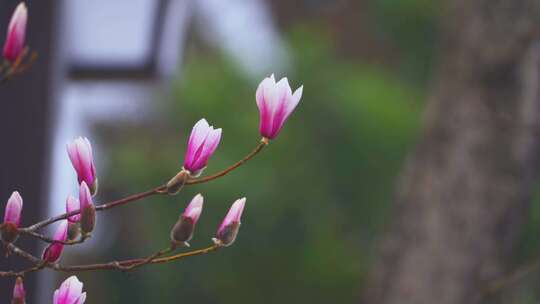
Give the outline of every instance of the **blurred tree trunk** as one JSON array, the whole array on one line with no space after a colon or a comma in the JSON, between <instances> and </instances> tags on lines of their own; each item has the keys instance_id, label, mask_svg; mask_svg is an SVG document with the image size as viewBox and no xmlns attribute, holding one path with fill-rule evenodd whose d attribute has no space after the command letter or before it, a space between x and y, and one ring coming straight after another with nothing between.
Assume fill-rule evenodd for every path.
<instances>
[{"instance_id":1,"label":"blurred tree trunk","mask_svg":"<svg viewBox=\"0 0 540 304\"><path fill-rule=\"evenodd\" d=\"M540 129L540 0L455 0L447 4L439 68L425 117L424 129L417 147L406 164L399 187L396 200L395 221L384 241L379 263L374 268L366 294L365 303L427 304L478 303L483 285L503 273L505 260L516 238L519 228L524 221L533 183L538 172Z\"/></svg>"}]
</instances>

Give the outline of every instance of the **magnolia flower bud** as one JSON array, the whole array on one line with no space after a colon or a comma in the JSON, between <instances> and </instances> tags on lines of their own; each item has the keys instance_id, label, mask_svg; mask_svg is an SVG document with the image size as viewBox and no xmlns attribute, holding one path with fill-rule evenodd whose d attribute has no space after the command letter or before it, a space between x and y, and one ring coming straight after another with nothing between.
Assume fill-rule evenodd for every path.
<instances>
[{"instance_id":1,"label":"magnolia flower bud","mask_svg":"<svg viewBox=\"0 0 540 304\"><path fill-rule=\"evenodd\" d=\"M240 221L241 216L243 212L245 206L246 198L242 198L235 201L221 224L218 229L216 236L217 237L213 239L216 244L222 246L229 246L234 243L238 233L241 222Z\"/></svg>"},{"instance_id":2,"label":"magnolia flower bud","mask_svg":"<svg viewBox=\"0 0 540 304\"><path fill-rule=\"evenodd\" d=\"M76 276L71 276L63 282L59 288L54 293L53 304L84 304L86 297L86 292L82 292L83 287L83 283L79 281Z\"/></svg>"},{"instance_id":3,"label":"magnolia flower bud","mask_svg":"<svg viewBox=\"0 0 540 304\"><path fill-rule=\"evenodd\" d=\"M22 1L16 8L9 23L6 40L4 44L3 55L6 60L12 63L16 61L22 53L24 48L25 40L27 19L27 15L28 15L26 6Z\"/></svg>"},{"instance_id":4,"label":"magnolia flower bud","mask_svg":"<svg viewBox=\"0 0 540 304\"><path fill-rule=\"evenodd\" d=\"M50 263L55 263L60 257L62 253L64 248L64 244L60 243L52 243L45 249L42 255L42 259ZM53 240L58 241L66 241L67 237L68 221L63 219L58 227L53 236Z\"/></svg>"},{"instance_id":5,"label":"magnolia flower bud","mask_svg":"<svg viewBox=\"0 0 540 304\"><path fill-rule=\"evenodd\" d=\"M14 286L12 299L11 304L25 304L25 292L23 284L23 281L21 277L17 277L16 281Z\"/></svg>"},{"instance_id":6,"label":"magnolia flower bud","mask_svg":"<svg viewBox=\"0 0 540 304\"><path fill-rule=\"evenodd\" d=\"M221 128L215 130L212 125L211 127L205 119L201 119L194 125L189 139L183 168L189 171L192 176L197 176L201 174L203 169L205 168L209 159L216 149L219 144L221 138L222 130Z\"/></svg>"},{"instance_id":7,"label":"magnolia flower bud","mask_svg":"<svg viewBox=\"0 0 540 304\"><path fill-rule=\"evenodd\" d=\"M80 227L83 234L87 234L93 231L95 226L96 218L96 212L95 207L93 203L91 194L89 189L85 182L83 181L80 186L79 197L81 211L80 222Z\"/></svg>"},{"instance_id":8,"label":"magnolia flower bud","mask_svg":"<svg viewBox=\"0 0 540 304\"><path fill-rule=\"evenodd\" d=\"M197 194L192 200L178 220L171 231L170 236L171 240L175 246L176 245L182 244L189 247L189 243L188 242L192 239L195 227L196 224L201 214L204 200L202 194Z\"/></svg>"},{"instance_id":9,"label":"magnolia flower bud","mask_svg":"<svg viewBox=\"0 0 540 304\"><path fill-rule=\"evenodd\" d=\"M79 137L72 142L67 145L67 151L72 164L74 168L77 173L79 183L86 182L86 183L94 196L97 193L98 183L94 164L92 147L90 142L87 138Z\"/></svg>"},{"instance_id":10,"label":"magnolia flower bud","mask_svg":"<svg viewBox=\"0 0 540 304\"><path fill-rule=\"evenodd\" d=\"M20 224L20 220L23 206L23 199L17 191L14 191L8 200L5 210L4 218L4 222L0 229L0 235L3 241L7 243L13 242L17 239L18 235L18 228Z\"/></svg>"},{"instance_id":11,"label":"magnolia flower bud","mask_svg":"<svg viewBox=\"0 0 540 304\"><path fill-rule=\"evenodd\" d=\"M293 94L287 78L283 78L276 83L273 73L270 77L264 79L257 88L256 95L256 100L260 113L260 127L259 127L261 136L270 139L274 139L279 133L285 122L298 104L302 96L303 86L299 87Z\"/></svg>"}]
</instances>

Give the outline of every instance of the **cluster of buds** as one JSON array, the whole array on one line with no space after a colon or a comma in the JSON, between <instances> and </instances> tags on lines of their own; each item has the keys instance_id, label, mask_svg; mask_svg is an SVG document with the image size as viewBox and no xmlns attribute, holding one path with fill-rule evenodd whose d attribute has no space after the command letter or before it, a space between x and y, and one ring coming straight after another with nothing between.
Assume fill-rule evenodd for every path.
<instances>
[{"instance_id":1,"label":"cluster of buds","mask_svg":"<svg viewBox=\"0 0 540 304\"><path fill-rule=\"evenodd\" d=\"M57 290L54 291L52 304L84 304L86 300L86 292L82 292L83 287L83 283L79 281L76 276L71 276L63 282ZM15 283L11 304L26 304L26 296L22 278L18 277Z\"/></svg>"},{"instance_id":2,"label":"cluster of buds","mask_svg":"<svg viewBox=\"0 0 540 304\"><path fill-rule=\"evenodd\" d=\"M229 168L209 177L199 178L221 141L222 129L211 126L203 117L193 127L187 143L187 148L180 171L163 186L147 193L155 194L164 193L172 195L178 193L184 185L188 184L205 182L224 175L252 157L279 134L285 122L300 101L302 93L302 86L293 93L286 77L277 82L273 75L261 81L256 92L256 102L260 112L259 130L262 140L253 152ZM88 138L80 137L67 144L67 154L76 173L79 193L78 198L68 195L65 204L66 214L49 221L47 225L58 221L58 225L51 239L44 236L40 238L49 242L42 254L40 262L42 266L60 267L58 263L65 246L80 243L88 238L96 226L96 211L106 209L107 203L97 209L92 198L97 194L98 182L92 146ZM180 246L189 247L189 242L193 237L196 225L203 211L204 197L198 193L184 210L170 232L171 248L173 250ZM21 196L16 190L8 200L5 211L4 221L0 226L0 237L4 244L9 245L16 241L21 232L35 232L29 228L20 228L23 201ZM218 228L211 248L227 247L234 243L237 237L245 204L247 198L240 198L234 202ZM82 283L74 276L66 280L55 293L53 304L83 304L86 298L86 293L82 293ZM26 23L26 7L21 3L14 16L13 35L20 34L9 39L9 58L13 58L16 48L21 45L20 22ZM13 303L24 303L24 290L21 279L17 279L13 295ZM118 269L126 269L117 262ZM142 262L151 263L151 258Z\"/></svg>"},{"instance_id":3,"label":"cluster of buds","mask_svg":"<svg viewBox=\"0 0 540 304\"><path fill-rule=\"evenodd\" d=\"M195 226L202 212L204 199L201 194L197 194L190 202L173 227L170 234L171 241L174 247L175 246L181 245L189 247L189 242L192 238L195 230ZM241 216L245 206L246 198L242 198L235 201L217 230L216 237L212 239L217 246L230 246L235 240L239 229Z\"/></svg>"}]
</instances>

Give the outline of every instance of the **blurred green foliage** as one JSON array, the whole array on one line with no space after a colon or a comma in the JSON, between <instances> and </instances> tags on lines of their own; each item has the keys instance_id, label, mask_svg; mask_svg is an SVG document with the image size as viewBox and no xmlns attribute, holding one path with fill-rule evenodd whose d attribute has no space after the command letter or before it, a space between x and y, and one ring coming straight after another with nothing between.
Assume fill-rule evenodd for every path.
<instances>
[{"instance_id":1,"label":"blurred green foliage","mask_svg":"<svg viewBox=\"0 0 540 304\"><path fill-rule=\"evenodd\" d=\"M427 84L431 74L440 8L433 0L376 0L374 10L378 22L373 30L390 42L401 56L397 66L367 64L361 60L340 58L323 26L317 23L298 25L286 33L294 63L287 73L293 89L304 84L304 98L276 140L253 160L224 178L206 184L187 187L177 196L152 198L106 215L113 241L98 260L147 255L167 245L169 230L192 197L200 191L205 197L205 207L192 244L194 248L206 247L231 203L239 197L247 196L247 204L239 237L234 245L219 252L170 264L148 267L129 274L104 272L81 275L94 303L352 303L357 300L375 253L375 242L389 216L395 184L407 152L414 146ZM108 170L102 178L102 198L113 198L151 188L166 181L180 169L188 136L193 124L202 117L224 130L221 145L210 161L206 173L216 172L243 157L258 143L258 112L254 98L259 79L249 79L224 55L200 46L191 46L187 53L184 69L174 84L172 92L156 97L159 116L150 123L99 126L99 130L110 155ZM540 243L534 232L540 229L540 203L535 203L515 263L540 253ZM530 303L535 298L532 284L523 290L520 303Z\"/></svg>"},{"instance_id":2,"label":"blurred green foliage","mask_svg":"<svg viewBox=\"0 0 540 304\"><path fill-rule=\"evenodd\" d=\"M353 303L357 297L374 254L374 244L387 217L396 180L407 151L413 146L419 125L425 82L413 81L387 67L366 64L359 61L340 59L319 27L301 26L289 32L288 39L293 57L293 65L287 75L293 88L304 85L304 97L276 140L253 160L224 178L206 184L187 187L177 196L152 198L106 215L114 240L104 255L97 258L144 256L168 245L169 230L192 197L200 191L205 197L205 207L192 244L194 248L207 246L223 216L235 199L246 195L247 203L239 236L233 246L216 253L165 265L148 267L129 274L103 272L81 275L94 303ZM110 156L108 170L101 178L102 198L113 198L147 189L165 182L180 169L186 144L192 125L202 117L224 130L221 144L209 163L206 174L220 170L246 155L258 142L258 112L254 98L256 86L261 79L248 79L223 55L211 51L189 50L182 75L176 81L172 94L158 104L159 118L149 123L108 126L99 126L100 135ZM404 43L410 53L432 47Z\"/></svg>"},{"instance_id":3,"label":"blurred green foliage","mask_svg":"<svg viewBox=\"0 0 540 304\"><path fill-rule=\"evenodd\" d=\"M127 276L115 273L97 274L102 282L110 282L110 294L102 285L95 289L132 303L173 303L191 300L201 303L276 303L280 302L325 303L329 301L348 304L358 295L354 292L361 283L371 260L373 243L384 220L392 195L393 185L406 151L410 148L417 126L422 90L406 85L382 68L354 62L341 62L313 35L303 30L293 34L291 39L295 53L295 69L288 75L293 86L304 85L304 97L298 109L291 117L280 136L258 157L225 178L203 185L188 187L177 197L162 197L131 207L128 217L116 213L113 221L124 221L112 254L123 256L144 255L167 245L168 231L184 207L195 193L200 192L206 197L205 208L192 245L198 247L207 245L222 217L235 199L246 195L248 201L239 238L235 245L211 256L199 257L173 264L149 268ZM125 126L105 131L114 167L103 180L115 189L104 188L110 193L131 193L164 182L180 168L185 144L192 124L202 117L224 130L222 143L208 165L207 173L223 168L244 156L258 142L258 112L254 101L255 81L246 78L222 56L190 54L185 70L154 128L146 126Z\"/></svg>"}]
</instances>

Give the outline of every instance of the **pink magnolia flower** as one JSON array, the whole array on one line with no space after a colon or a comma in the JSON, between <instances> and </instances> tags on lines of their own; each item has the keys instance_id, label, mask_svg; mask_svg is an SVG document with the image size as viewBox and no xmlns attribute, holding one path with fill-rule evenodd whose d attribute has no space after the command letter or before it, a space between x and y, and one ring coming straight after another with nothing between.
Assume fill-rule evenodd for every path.
<instances>
[{"instance_id":1,"label":"pink magnolia flower","mask_svg":"<svg viewBox=\"0 0 540 304\"><path fill-rule=\"evenodd\" d=\"M95 208L90 191L85 181L82 181L80 187L79 195L80 209L81 210L80 214L81 230L86 233L90 232L94 229L95 223Z\"/></svg>"},{"instance_id":2,"label":"pink magnolia flower","mask_svg":"<svg viewBox=\"0 0 540 304\"><path fill-rule=\"evenodd\" d=\"M287 78L283 78L278 82L276 83L273 73L270 77L264 79L257 88L256 95L256 100L260 113L260 135L269 139L274 139L279 133L285 122L298 104L301 98L303 90L303 86L300 86L293 94Z\"/></svg>"},{"instance_id":3,"label":"pink magnolia flower","mask_svg":"<svg viewBox=\"0 0 540 304\"><path fill-rule=\"evenodd\" d=\"M72 164L78 176L78 182L81 183L84 181L90 188L92 194L95 194L97 190L97 181L96 172L94 164L93 157L92 147L90 142L87 138L79 137L72 142L67 145L67 151Z\"/></svg>"},{"instance_id":4,"label":"pink magnolia flower","mask_svg":"<svg viewBox=\"0 0 540 304\"><path fill-rule=\"evenodd\" d=\"M43 251L42 259L50 263L55 263L60 257L64 248L64 244L60 243L52 243ZM67 237L68 221L63 219L54 234L53 239L57 241L66 241Z\"/></svg>"},{"instance_id":5,"label":"pink magnolia flower","mask_svg":"<svg viewBox=\"0 0 540 304\"><path fill-rule=\"evenodd\" d=\"M25 290L23 285L23 281L21 277L18 277L14 286L12 300L11 304L25 304Z\"/></svg>"},{"instance_id":6,"label":"pink magnolia flower","mask_svg":"<svg viewBox=\"0 0 540 304\"><path fill-rule=\"evenodd\" d=\"M66 200L66 212L69 213L75 211L80 210L80 205L79 200L78 200L74 197L71 195L69 195ZM68 217L68 221L71 223L76 223L80 221L80 213L75 215Z\"/></svg>"},{"instance_id":7,"label":"pink magnolia flower","mask_svg":"<svg viewBox=\"0 0 540 304\"><path fill-rule=\"evenodd\" d=\"M212 125L211 127L205 119L201 119L193 127L189 140L184 162L184 169L188 170L194 175L198 175L206 166L209 158L214 152L219 144L221 138L222 128L214 129Z\"/></svg>"},{"instance_id":8,"label":"pink magnolia flower","mask_svg":"<svg viewBox=\"0 0 540 304\"><path fill-rule=\"evenodd\" d=\"M4 223L10 223L16 226L14 227L19 227L21 216L23 205L23 200L18 191L14 191L8 200L5 210L4 219Z\"/></svg>"},{"instance_id":9,"label":"pink magnolia flower","mask_svg":"<svg viewBox=\"0 0 540 304\"><path fill-rule=\"evenodd\" d=\"M3 55L5 59L11 62L15 62L22 52L24 47L25 41L27 18L27 9L25 4L22 1L16 8L9 23L6 40L4 44Z\"/></svg>"},{"instance_id":10,"label":"pink magnolia flower","mask_svg":"<svg viewBox=\"0 0 540 304\"><path fill-rule=\"evenodd\" d=\"M224 246L228 246L232 244L235 240L241 223L240 220L242 214L245 206L246 198L242 198L235 201L221 224L218 229L216 236L214 240L217 244Z\"/></svg>"},{"instance_id":11,"label":"pink magnolia flower","mask_svg":"<svg viewBox=\"0 0 540 304\"><path fill-rule=\"evenodd\" d=\"M53 304L84 304L86 297L86 292L82 292L83 287L83 283L79 281L76 276L71 276L63 282L59 288L54 293Z\"/></svg>"},{"instance_id":12,"label":"pink magnolia flower","mask_svg":"<svg viewBox=\"0 0 540 304\"><path fill-rule=\"evenodd\" d=\"M173 242L177 244L183 244L189 246L187 242L191 240L194 232L195 226L202 212L204 199L201 194L197 194L186 208L184 212L180 217L171 231L170 237Z\"/></svg>"}]
</instances>

